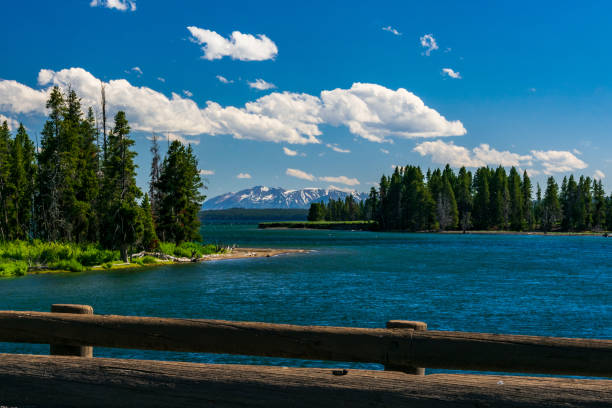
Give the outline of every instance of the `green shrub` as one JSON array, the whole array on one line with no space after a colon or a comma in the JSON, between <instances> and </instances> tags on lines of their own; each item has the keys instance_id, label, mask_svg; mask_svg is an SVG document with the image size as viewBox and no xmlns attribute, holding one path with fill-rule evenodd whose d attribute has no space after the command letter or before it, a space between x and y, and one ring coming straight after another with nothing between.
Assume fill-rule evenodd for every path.
<instances>
[{"instance_id":1,"label":"green shrub","mask_svg":"<svg viewBox=\"0 0 612 408\"><path fill-rule=\"evenodd\" d=\"M91 245L81 250L77 256L77 260L83 265L88 266L100 265L101 264L119 259L119 251L114 251L101 249L95 246Z\"/></svg>"},{"instance_id":2,"label":"green shrub","mask_svg":"<svg viewBox=\"0 0 612 408\"><path fill-rule=\"evenodd\" d=\"M26 262L22 261L10 261L1 263L0 264L0 277L22 276L26 274L28 270L28 266Z\"/></svg>"},{"instance_id":3,"label":"green shrub","mask_svg":"<svg viewBox=\"0 0 612 408\"><path fill-rule=\"evenodd\" d=\"M106 270L110 270L112 268L113 264L112 262L107 262L102 265L102 267Z\"/></svg>"},{"instance_id":4,"label":"green shrub","mask_svg":"<svg viewBox=\"0 0 612 408\"><path fill-rule=\"evenodd\" d=\"M67 260L62 260L58 261L48 264L51 269L62 270L73 272L80 272L84 270L84 266L75 259L69 259Z\"/></svg>"},{"instance_id":5,"label":"green shrub","mask_svg":"<svg viewBox=\"0 0 612 408\"><path fill-rule=\"evenodd\" d=\"M144 265L143 259L141 258L133 258L130 262L130 263L135 264L142 266Z\"/></svg>"},{"instance_id":6,"label":"green shrub","mask_svg":"<svg viewBox=\"0 0 612 408\"><path fill-rule=\"evenodd\" d=\"M147 255L142 258L141 258L143 263L146 264L153 264L157 263L157 259L155 257Z\"/></svg>"}]
</instances>

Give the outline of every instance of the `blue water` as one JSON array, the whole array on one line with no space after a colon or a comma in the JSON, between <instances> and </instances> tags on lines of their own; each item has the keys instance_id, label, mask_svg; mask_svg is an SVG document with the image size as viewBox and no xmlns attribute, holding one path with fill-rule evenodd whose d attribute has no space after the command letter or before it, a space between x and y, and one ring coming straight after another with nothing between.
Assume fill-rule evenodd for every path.
<instances>
[{"instance_id":1,"label":"blue water","mask_svg":"<svg viewBox=\"0 0 612 408\"><path fill-rule=\"evenodd\" d=\"M47 274L0 280L0 310L30 310L47 311L52 303L92 304L96 313L149 316L178 317L364 327L384 327L386 321L393 319L426 321L431 329L612 339L612 238L578 237L411 234L340 231L258 230L255 225L233 225L211 224L203 229L206 240L243 246L306 248L314 252L266 258L224 261L160 267L130 271ZM303 366L334 366L382 368L374 364L346 364L252 357L95 348L95 356L225 363L258 363ZM0 344L0 352L48 353L48 346Z\"/></svg>"}]
</instances>

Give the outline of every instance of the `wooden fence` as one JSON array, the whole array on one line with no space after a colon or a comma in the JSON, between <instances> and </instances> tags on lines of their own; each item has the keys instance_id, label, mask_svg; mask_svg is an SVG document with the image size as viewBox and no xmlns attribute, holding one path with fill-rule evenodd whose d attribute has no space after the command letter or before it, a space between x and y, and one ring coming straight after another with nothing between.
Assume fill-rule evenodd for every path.
<instances>
[{"instance_id":1,"label":"wooden fence","mask_svg":"<svg viewBox=\"0 0 612 408\"><path fill-rule=\"evenodd\" d=\"M50 344L52 356L0 355L0 405L17 404L36 406L173 406L412 406L423 407L470 406L547 407L612 406L612 380L437 374L424 376L407 374L424 374L422 367L463 370L612 377L612 340L577 339L478 333L430 331L423 322L389 321L385 329L294 325L190 319L96 315L88 305L53 305L52 313L0 311L0 341ZM298 368L206 364L91 358L93 347L216 353L382 364L387 371Z\"/></svg>"}]
</instances>

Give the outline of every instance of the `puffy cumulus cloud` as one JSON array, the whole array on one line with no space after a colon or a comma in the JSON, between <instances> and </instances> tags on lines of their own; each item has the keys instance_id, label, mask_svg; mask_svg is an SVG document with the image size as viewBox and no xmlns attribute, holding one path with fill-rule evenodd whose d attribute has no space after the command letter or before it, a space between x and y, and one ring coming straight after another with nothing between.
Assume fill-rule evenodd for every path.
<instances>
[{"instance_id":1,"label":"puffy cumulus cloud","mask_svg":"<svg viewBox=\"0 0 612 408\"><path fill-rule=\"evenodd\" d=\"M223 76L219 75L216 75L216 78L221 82L225 84L233 83L234 82L233 80L229 80Z\"/></svg>"},{"instance_id":2,"label":"puffy cumulus cloud","mask_svg":"<svg viewBox=\"0 0 612 408\"><path fill-rule=\"evenodd\" d=\"M297 156L298 154L298 152L294 150L292 150L286 147L283 147L283 151L285 155L290 156Z\"/></svg>"},{"instance_id":3,"label":"puffy cumulus cloud","mask_svg":"<svg viewBox=\"0 0 612 408\"><path fill-rule=\"evenodd\" d=\"M439 49L439 46L438 46L436 41L432 34L426 34L421 37L420 38L420 42L421 46L425 48L424 55L425 55L429 56L432 51Z\"/></svg>"},{"instance_id":4,"label":"puffy cumulus cloud","mask_svg":"<svg viewBox=\"0 0 612 408\"><path fill-rule=\"evenodd\" d=\"M18 121L12 118L6 116L2 114L0 114L0 124L3 124L6 120L9 130L13 131L17 129L18 129L19 125Z\"/></svg>"},{"instance_id":5,"label":"puffy cumulus cloud","mask_svg":"<svg viewBox=\"0 0 612 408\"><path fill-rule=\"evenodd\" d=\"M521 162L529 161L533 158L528 155L521 155L507 151L499 151L490 148L489 144L482 144L473 149L474 157L476 160L486 164L508 166L519 166Z\"/></svg>"},{"instance_id":6,"label":"puffy cumulus cloud","mask_svg":"<svg viewBox=\"0 0 612 408\"><path fill-rule=\"evenodd\" d=\"M132 0L92 0L90 3L90 7L103 7L111 9L114 9L122 11L136 11L136 2Z\"/></svg>"},{"instance_id":7,"label":"puffy cumulus cloud","mask_svg":"<svg viewBox=\"0 0 612 408\"><path fill-rule=\"evenodd\" d=\"M260 61L274 59L278 53L277 45L266 36L262 34L255 36L237 31L232 32L231 37L227 39L213 31L192 26L187 27L192 36L191 40L200 45L203 45L202 50L204 52L203 59L212 60L220 59L226 56L239 60L246 61Z\"/></svg>"},{"instance_id":8,"label":"puffy cumulus cloud","mask_svg":"<svg viewBox=\"0 0 612 408\"><path fill-rule=\"evenodd\" d=\"M577 170L583 169L588 166L585 162L578 158L572 153L568 151L558 151L552 150L544 151L532 150L531 152L534 158L542 164L544 173L548 175L555 173L571 172Z\"/></svg>"},{"instance_id":9,"label":"puffy cumulus cloud","mask_svg":"<svg viewBox=\"0 0 612 408\"><path fill-rule=\"evenodd\" d=\"M399 36L403 34L401 33L397 30L391 26L385 26L387 27L382 27L382 30L389 32L397 36Z\"/></svg>"},{"instance_id":10,"label":"puffy cumulus cloud","mask_svg":"<svg viewBox=\"0 0 612 408\"><path fill-rule=\"evenodd\" d=\"M321 99L324 105L321 116L329 123L333 125L346 125L352 133L371 141L382 142L393 136L404 138L454 136L466 134L466 130L460 121L449 121L433 109L426 106L419 97L403 88L392 90L377 84L361 83L354 83L350 89L338 89L321 92Z\"/></svg>"},{"instance_id":11,"label":"puffy cumulus cloud","mask_svg":"<svg viewBox=\"0 0 612 408\"><path fill-rule=\"evenodd\" d=\"M27 86L12 80L0 80L0 111L10 112L18 114L23 113L30 113L45 114L45 109L46 101L48 97L48 90L35 90Z\"/></svg>"},{"instance_id":12,"label":"puffy cumulus cloud","mask_svg":"<svg viewBox=\"0 0 612 408\"><path fill-rule=\"evenodd\" d=\"M443 68L442 70L442 74L443 76L447 76L454 79L461 79L461 76L459 72L455 72L453 69L449 68Z\"/></svg>"},{"instance_id":13,"label":"puffy cumulus cloud","mask_svg":"<svg viewBox=\"0 0 612 408\"><path fill-rule=\"evenodd\" d=\"M277 88L274 84L264 81L266 80L260 79L256 79L256 80L252 82L248 81L249 88L250 87L259 90L265 90Z\"/></svg>"},{"instance_id":14,"label":"puffy cumulus cloud","mask_svg":"<svg viewBox=\"0 0 612 408\"><path fill-rule=\"evenodd\" d=\"M200 175L204 175L205 176L210 175L214 175L215 173L215 171L213 170L200 169L199 172Z\"/></svg>"},{"instance_id":15,"label":"puffy cumulus cloud","mask_svg":"<svg viewBox=\"0 0 612 408\"><path fill-rule=\"evenodd\" d=\"M495 166L499 165L506 166L519 166L521 162L529 161L533 158L528 155L521 155L507 151L499 151L495 149L491 149L488 144L482 144L471 150L453 143L447 143L441 140L429 141L418 144L413 150L423 156L430 155L433 162L441 164L449 164L454 167L478 167L490 165Z\"/></svg>"},{"instance_id":16,"label":"puffy cumulus cloud","mask_svg":"<svg viewBox=\"0 0 612 408\"><path fill-rule=\"evenodd\" d=\"M349 153L352 152L348 149L343 149L337 146L337 144L326 144L326 146L336 152L341 153Z\"/></svg>"},{"instance_id":17,"label":"puffy cumulus cloud","mask_svg":"<svg viewBox=\"0 0 612 408\"><path fill-rule=\"evenodd\" d=\"M536 164L541 165L542 169L535 169L531 167L527 169L528 174L535 175L543 173L548 175L556 173L570 172L586 168L587 164L569 151L557 151L553 150L543 151L532 150L530 155L523 155L507 151L499 151L492 148L487 144L481 144L471 150L453 143L447 143L441 140L421 142L412 150L423 156L431 156L431 160L436 163L443 164L447 163L454 167L461 167L501 166L508 167L513 166L519 168L523 165L532 166Z\"/></svg>"},{"instance_id":18,"label":"puffy cumulus cloud","mask_svg":"<svg viewBox=\"0 0 612 408\"><path fill-rule=\"evenodd\" d=\"M40 85L56 85L64 89L70 87L75 90L81 98L84 106L98 106L100 98L100 87L104 84L109 111L125 110L131 126L134 130L153 132L172 132L176 134L195 135L204 133L217 134L221 128L212 122L193 100L186 98L174 93L169 98L163 94L147 87L138 87L131 85L126 79L111 80L104 83L82 68L71 68L58 71L41 69L38 79ZM42 102L43 108L46 103Z\"/></svg>"},{"instance_id":19,"label":"puffy cumulus cloud","mask_svg":"<svg viewBox=\"0 0 612 408\"><path fill-rule=\"evenodd\" d=\"M419 144L412 150L423 156L429 155L434 163L446 164L447 163L453 167L460 167L464 166L469 167L477 167L483 165L479 162L476 162L472 157L471 152L465 147L456 145L452 143L447 143L441 140L434 141L427 141Z\"/></svg>"},{"instance_id":20,"label":"puffy cumulus cloud","mask_svg":"<svg viewBox=\"0 0 612 408\"><path fill-rule=\"evenodd\" d=\"M320 177L319 180L328 182L333 183L338 183L351 186L358 185L360 184L359 180L355 178L351 178L344 176L323 176L325 177Z\"/></svg>"},{"instance_id":21,"label":"puffy cumulus cloud","mask_svg":"<svg viewBox=\"0 0 612 408\"><path fill-rule=\"evenodd\" d=\"M248 173L238 173L240 174L236 175L236 178L241 179L250 179L253 177Z\"/></svg>"},{"instance_id":22,"label":"puffy cumulus cloud","mask_svg":"<svg viewBox=\"0 0 612 408\"><path fill-rule=\"evenodd\" d=\"M71 68L58 71L44 69L39 72L38 84L46 89L37 90L17 82L9 80L0 80L0 111L13 114L28 113L43 114L50 87L56 85L64 89L72 87L82 99L83 106L99 106L101 85L105 87L108 111L125 110L133 130L152 132L171 132L176 135L191 136L205 134L213 135L226 134L241 139L298 144L320 143L321 125L346 126L354 134L375 142L389 141L394 137L407 138L462 135L467 132L460 121L449 121L433 109L426 106L420 98L402 88L394 90L375 84L356 83L349 89L322 91L319 97L303 93L274 92L247 103L242 107L228 106L224 107L213 101L207 101L206 106L201 107L188 97L173 93L169 96L147 87L137 87L123 78L104 82L82 68Z\"/></svg>"},{"instance_id":23,"label":"puffy cumulus cloud","mask_svg":"<svg viewBox=\"0 0 612 408\"><path fill-rule=\"evenodd\" d=\"M596 179L601 180L606 177L605 173L602 172L604 171L599 170L595 170L594 175L593 173L593 178Z\"/></svg>"},{"instance_id":24,"label":"puffy cumulus cloud","mask_svg":"<svg viewBox=\"0 0 612 408\"><path fill-rule=\"evenodd\" d=\"M311 174L298 169L288 168L287 167L285 174L289 176L294 177L301 179L310 181L314 181L315 180L315 176Z\"/></svg>"}]
</instances>

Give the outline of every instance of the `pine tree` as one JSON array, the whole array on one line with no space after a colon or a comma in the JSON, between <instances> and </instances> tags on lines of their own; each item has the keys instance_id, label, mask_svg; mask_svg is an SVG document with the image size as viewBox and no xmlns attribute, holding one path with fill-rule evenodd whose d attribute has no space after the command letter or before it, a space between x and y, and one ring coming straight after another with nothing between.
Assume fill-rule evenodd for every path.
<instances>
[{"instance_id":1,"label":"pine tree","mask_svg":"<svg viewBox=\"0 0 612 408\"><path fill-rule=\"evenodd\" d=\"M601 180L593 180L593 218L592 216L593 224L593 229L598 231L606 228L606 199L604 189Z\"/></svg>"},{"instance_id":2,"label":"pine tree","mask_svg":"<svg viewBox=\"0 0 612 408\"><path fill-rule=\"evenodd\" d=\"M515 167L512 167L508 178L508 185L510 204L510 228L515 231L519 231L523 230L525 225L524 216L524 201L522 196L521 183L521 179Z\"/></svg>"},{"instance_id":3,"label":"pine tree","mask_svg":"<svg viewBox=\"0 0 612 408\"><path fill-rule=\"evenodd\" d=\"M145 194L141 204L141 221L143 228L142 238L141 243L142 248L148 251L156 250L159 246L159 240L156 234L155 228L153 220L151 207L149 199L148 194Z\"/></svg>"},{"instance_id":4,"label":"pine tree","mask_svg":"<svg viewBox=\"0 0 612 408\"><path fill-rule=\"evenodd\" d=\"M473 201L471 187L472 189L472 176L471 172L467 171L465 167L462 167L459 171L456 183L455 191L455 195L457 203L457 207L459 212L459 223L462 230L465 231L471 227L472 223L472 211Z\"/></svg>"},{"instance_id":5,"label":"pine tree","mask_svg":"<svg viewBox=\"0 0 612 408\"><path fill-rule=\"evenodd\" d=\"M154 220L157 220L159 216L159 210L158 206L162 199L161 193L158 188L160 173L161 160L159 150L158 138L156 134L152 134L152 142L150 150L152 157L149 186L149 194L151 202L151 206Z\"/></svg>"},{"instance_id":6,"label":"pine tree","mask_svg":"<svg viewBox=\"0 0 612 408\"><path fill-rule=\"evenodd\" d=\"M490 219L489 210L490 200L489 177L490 172L488 168L482 167L477 169L473 181L475 193L473 203L473 210L474 226L478 229L485 230L490 228Z\"/></svg>"},{"instance_id":7,"label":"pine tree","mask_svg":"<svg viewBox=\"0 0 612 408\"><path fill-rule=\"evenodd\" d=\"M534 207L534 222L536 227L541 226L542 218L542 191L540 186L538 182L537 184L536 195L536 199Z\"/></svg>"},{"instance_id":8,"label":"pine tree","mask_svg":"<svg viewBox=\"0 0 612 408\"><path fill-rule=\"evenodd\" d=\"M173 141L168 150L163 162L157 187L162 197L159 207L159 218L157 226L157 233L163 241L171 241L179 244L183 242L201 239L199 232L200 221L198 216L204 196L199 192L204 186L199 173L198 163L191 146L186 147L178 141Z\"/></svg>"},{"instance_id":9,"label":"pine tree","mask_svg":"<svg viewBox=\"0 0 612 408\"><path fill-rule=\"evenodd\" d=\"M447 177L443 177L443 188L438 197L436 204L439 226L441 230L452 229L457 227L458 219L458 214L457 205L451 184Z\"/></svg>"},{"instance_id":10,"label":"pine tree","mask_svg":"<svg viewBox=\"0 0 612 408\"><path fill-rule=\"evenodd\" d=\"M369 197L365 200L364 217L365 220L373 220L377 219L377 215L379 210L379 203L378 194L377 190L372 186L369 195Z\"/></svg>"},{"instance_id":11,"label":"pine tree","mask_svg":"<svg viewBox=\"0 0 612 408\"><path fill-rule=\"evenodd\" d=\"M504 168L500 165L492 175L490 186L490 196L489 209L491 220L491 225L493 228L506 229L508 224L510 213L510 193L509 193L507 176Z\"/></svg>"},{"instance_id":12,"label":"pine tree","mask_svg":"<svg viewBox=\"0 0 612 408\"><path fill-rule=\"evenodd\" d=\"M553 177L549 177L547 181L547 187L542 204L542 229L545 231L551 231L557 224L561 217L561 208L558 195L558 186Z\"/></svg>"},{"instance_id":13,"label":"pine tree","mask_svg":"<svg viewBox=\"0 0 612 408\"><path fill-rule=\"evenodd\" d=\"M34 144L29 138L23 125L21 123L14 140L11 144L10 164L11 168L10 183L14 189L13 200L13 206L12 216L10 221L12 233L12 239L19 239L23 240L31 237L32 225L32 208L35 191L36 169Z\"/></svg>"},{"instance_id":14,"label":"pine tree","mask_svg":"<svg viewBox=\"0 0 612 408\"><path fill-rule=\"evenodd\" d=\"M39 171L37 200L36 207L36 222L41 238L53 241L61 238L65 222L61 209L60 196L62 181L62 175L60 159L60 136L64 114L66 110L64 96L57 86L51 90L46 106L49 112L49 116L43 127L41 143L41 150L38 156Z\"/></svg>"},{"instance_id":15,"label":"pine tree","mask_svg":"<svg viewBox=\"0 0 612 408\"><path fill-rule=\"evenodd\" d=\"M107 146L107 155L104 165L104 176L102 192L105 203L102 216L101 241L105 247L119 249L124 262L128 262L128 250L140 240L142 235L141 212L137 200L142 194L135 181L135 168L134 160L136 153L130 149L135 142L129 138L130 127L123 111L119 111L114 118L115 125L108 137Z\"/></svg>"},{"instance_id":16,"label":"pine tree","mask_svg":"<svg viewBox=\"0 0 612 408\"><path fill-rule=\"evenodd\" d=\"M13 201L13 188L11 184L11 174L10 157L11 137L7 122L5 120L0 127L0 241L12 239L10 228L10 220L12 212Z\"/></svg>"},{"instance_id":17,"label":"pine tree","mask_svg":"<svg viewBox=\"0 0 612 408\"><path fill-rule=\"evenodd\" d=\"M526 170L525 170L523 174L523 179L521 185L521 190L523 202L523 214L525 222L525 228L530 231L535 228L535 221L534 206L532 200L532 186L531 181Z\"/></svg>"}]
</instances>

